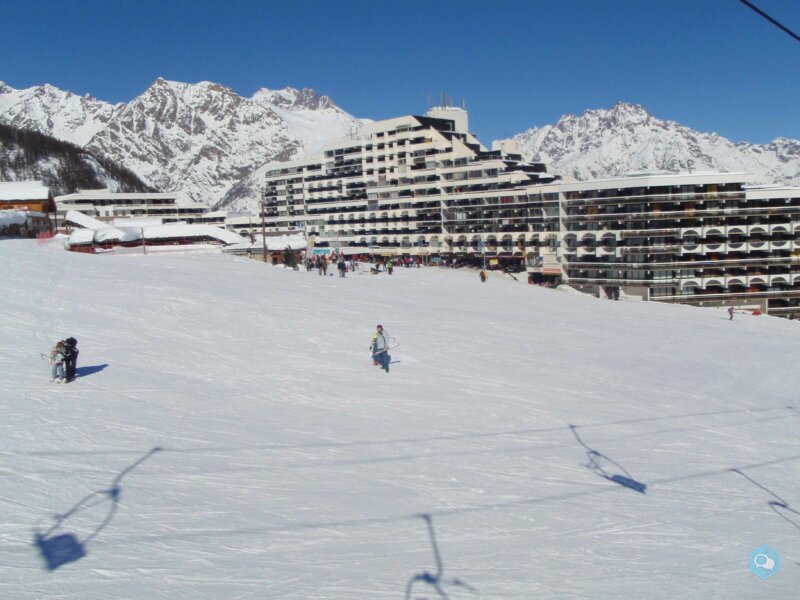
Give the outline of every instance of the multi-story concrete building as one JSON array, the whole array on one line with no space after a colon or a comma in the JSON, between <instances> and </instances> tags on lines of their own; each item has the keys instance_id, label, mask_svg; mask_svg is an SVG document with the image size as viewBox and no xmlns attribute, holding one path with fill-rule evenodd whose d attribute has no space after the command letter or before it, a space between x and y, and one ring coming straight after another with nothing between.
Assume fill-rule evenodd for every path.
<instances>
[{"instance_id":1,"label":"multi-story concrete building","mask_svg":"<svg viewBox=\"0 0 800 600\"><path fill-rule=\"evenodd\" d=\"M752 185L746 173L644 173L611 179L577 182L548 174L544 164L525 162L510 144L489 151L469 131L466 111L448 107L430 110L425 116L407 116L364 125L357 133L324 147L320 155L285 164L267 173L262 203L268 233L304 232L312 245L376 254L450 258L477 264L486 262L514 270L525 267L532 281L562 282L595 294L612 294L617 290L649 300L754 307L776 314L800 314L800 188Z\"/></svg>"},{"instance_id":2,"label":"multi-story concrete building","mask_svg":"<svg viewBox=\"0 0 800 600\"><path fill-rule=\"evenodd\" d=\"M321 154L306 160L287 163L267 173L263 199L269 232L289 233L303 230L313 245L354 249L386 255L397 254L435 256L452 254L465 256L485 248L501 258L521 262L527 248L539 244L539 234L547 229L550 221L556 227L557 203L553 203L551 215L542 210L546 203L539 193L529 197L527 189L532 185L556 180L541 163L527 163L503 147L489 152L468 130L467 113L459 108L432 109L424 116L408 116L367 124L358 133L324 147Z\"/></svg>"},{"instance_id":3,"label":"multi-story concrete building","mask_svg":"<svg viewBox=\"0 0 800 600\"><path fill-rule=\"evenodd\" d=\"M74 210L106 222L112 222L116 219L137 219L160 220L165 224L178 222L193 223L208 212L208 207L198 203L178 202L176 193L121 193L104 190L81 190L75 193L56 197L57 216L62 223L67 211Z\"/></svg>"},{"instance_id":4,"label":"multi-story concrete building","mask_svg":"<svg viewBox=\"0 0 800 600\"><path fill-rule=\"evenodd\" d=\"M594 291L619 288L647 299L705 304L728 304L758 306L772 313L794 313L800 293L800 188L748 185L750 177L742 173L637 174L622 178L563 184L559 186L562 210L559 246L564 280L573 286Z\"/></svg>"}]
</instances>

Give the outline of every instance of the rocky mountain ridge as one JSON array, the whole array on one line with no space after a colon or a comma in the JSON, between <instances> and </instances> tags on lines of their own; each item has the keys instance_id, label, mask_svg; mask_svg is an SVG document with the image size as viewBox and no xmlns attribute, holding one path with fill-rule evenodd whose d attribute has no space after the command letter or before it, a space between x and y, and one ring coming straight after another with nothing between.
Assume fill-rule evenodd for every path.
<instances>
[{"instance_id":1,"label":"rocky mountain ridge","mask_svg":"<svg viewBox=\"0 0 800 600\"><path fill-rule=\"evenodd\" d=\"M257 206L263 174L273 163L296 159L330 141L355 131L363 121L341 110L332 100L309 89L258 90L248 99L214 82L183 83L158 79L131 102L111 104L87 95L80 96L46 84L18 91L0 81L0 123L49 135L81 146L96 157L103 156L135 172L145 184L161 191L178 192L179 198L200 202L219 209L254 210ZM656 118L638 104L618 103L610 109L588 110L580 115L563 115L556 124L531 129L514 136L526 158L547 162L550 171L582 180L623 175L632 171L683 170L746 171L762 182L800 185L800 141L781 137L767 144L734 143L716 133L702 133L672 121Z\"/></svg>"},{"instance_id":2,"label":"rocky mountain ridge","mask_svg":"<svg viewBox=\"0 0 800 600\"><path fill-rule=\"evenodd\" d=\"M219 204L230 189L247 178L251 172L267 163L290 160L316 148L328 140L345 135L357 127L360 122L337 107L332 100L309 89L258 90L251 98L244 98L224 86L210 82L191 84L169 81L159 78L140 95L129 102L114 105L97 100L89 95L79 96L46 84L18 91L0 82L0 123L43 133L81 146L95 154L103 155L129 168L148 184L162 191L178 192L179 198L211 205ZM243 193L258 196L257 190L248 189Z\"/></svg>"},{"instance_id":3,"label":"rocky mountain ridge","mask_svg":"<svg viewBox=\"0 0 800 600\"><path fill-rule=\"evenodd\" d=\"M703 170L752 173L760 182L800 185L800 140L778 138L768 144L735 143L715 133L701 133L676 122L656 118L639 104L619 103L610 109L588 110L579 116L569 114L562 116L556 124L528 130L513 137L519 144L525 158L546 162L551 172L582 180L623 175L633 171L670 171Z\"/></svg>"}]
</instances>

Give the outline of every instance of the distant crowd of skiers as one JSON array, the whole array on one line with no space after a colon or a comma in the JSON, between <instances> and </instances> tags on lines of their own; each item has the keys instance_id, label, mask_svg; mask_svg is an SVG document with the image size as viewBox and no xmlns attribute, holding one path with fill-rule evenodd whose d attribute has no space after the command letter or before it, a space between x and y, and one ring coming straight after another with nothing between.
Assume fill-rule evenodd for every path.
<instances>
[{"instance_id":1,"label":"distant crowd of skiers","mask_svg":"<svg viewBox=\"0 0 800 600\"><path fill-rule=\"evenodd\" d=\"M62 383L67 383L75 379L76 367L77 359L79 352L77 348L77 341L73 336L65 340L59 341L52 349L50 355L51 367L51 382Z\"/></svg>"},{"instance_id":2,"label":"distant crowd of skiers","mask_svg":"<svg viewBox=\"0 0 800 600\"><path fill-rule=\"evenodd\" d=\"M339 277L346 277L348 272L355 272L359 269L361 262L356 260L355 256L346 257L342 254L333 253L329 256L325 255L313 255L306 258L304 263L307 271L310 272L316 270L320 276L327 276L329 268L335 268L339 273ZM420 267L421 264L419 258L412 259L407 257L404 258L381 260L376 261L374 265L370 267L370 273L375 274L386 271L389 275L393 274L394 266L402 266L407 268L414 267Z\"/></svg>"}]
</instances>

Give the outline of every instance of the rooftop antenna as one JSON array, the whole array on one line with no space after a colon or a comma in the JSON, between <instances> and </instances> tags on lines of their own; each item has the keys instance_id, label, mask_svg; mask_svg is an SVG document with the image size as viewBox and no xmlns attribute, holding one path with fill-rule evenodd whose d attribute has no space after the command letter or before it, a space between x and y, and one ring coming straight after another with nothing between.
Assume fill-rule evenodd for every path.
<instances>
[{"instance_id":1,"label":"rooftop antenna","mask_svg":"<svg viewBox=\"0 0 800 600\"><path fill-rule=\"evenodd\" d=\"M428 109L430 110L432 107L432 97L429 93L428 98Z\"/></svg>"}]
</instances>

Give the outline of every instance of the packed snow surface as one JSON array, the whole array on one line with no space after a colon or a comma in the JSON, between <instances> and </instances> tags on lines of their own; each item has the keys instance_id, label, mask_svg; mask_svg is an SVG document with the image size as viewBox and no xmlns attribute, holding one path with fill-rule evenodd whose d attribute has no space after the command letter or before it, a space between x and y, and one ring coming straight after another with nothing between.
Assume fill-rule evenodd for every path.
<instances>
[{"instance_id":1,"label":"packed snow surface","mask_svg":"<svg viewBox=\"0 0 800 600\"><path fill-rule=\"evenodd\" d=\"M396 599L401 598L796 598L800 583L800 412L796 322L739 314L730 322L724 310L608 301L526 285L493 273L483 285L474 271L425 268L325 277L228 256L91 256L20 240L0 240L3 288L0 298L0 598ZM50 384L46 355L56 339L78 338L78 379L69 385ZM399 342L388 374L373 366L367 346L378 322ZM781 552L781 570L765 581L748 572L748 552L764 543Z\"/></svg>"}]
</instances>

